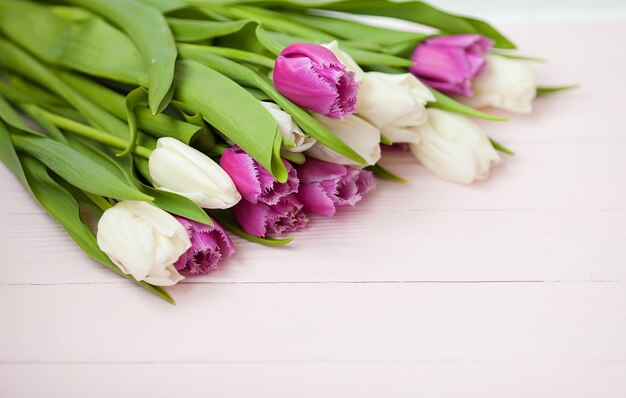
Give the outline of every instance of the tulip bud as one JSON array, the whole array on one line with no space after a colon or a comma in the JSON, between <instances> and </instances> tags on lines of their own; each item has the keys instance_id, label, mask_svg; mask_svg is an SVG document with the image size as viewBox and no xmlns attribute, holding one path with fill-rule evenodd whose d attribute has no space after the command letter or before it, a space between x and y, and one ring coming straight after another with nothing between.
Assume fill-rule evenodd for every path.
<instances>
[{"instance_id":1,"label":"tulip bud","mask_svg":"<svg viewBox=\"0 0 626 398\"><path fill-rule=\"evenodd\" d=\"M282 94L296 104L334 119L342 119L355 112L355 106L357 98L358 84L354 79L354 73L346 70L345 66L336 58L331 51L319 45L308 43L297 43L287 46L276 59L273 74L273 78L276 89Z\"/></svg>"},{"instance_id":2,"label":"tulip bud","mask_svg":"<svg viewBox=\"0 0 626 398\"><path fill-rule=\"evenodd\" d=\"M143 281L158 286L172 286L184 278L177 271L174 264L179 258L192 245L184 227L170 214L154 206L144 202L122 201L104 212L98 223L97 242L100 248L123 273L132 275L137 281Z\"/></svg>"},{"instance_id":3,"label":"tulip bud","mask_svg":"<svg viewBox=\"0 0 626 398\"><path fill-rule=\"evenodd\" d=\"M213 225L202 224L182 217L175 216L178 221L185 229L191 241L191 247L184 253L180 257L174 264L177 270L186 275L203 275L217 268L219 262L233 254L235 250L234 246L230 238L219 224L213 221Z\"/></svg>"},{"instance_id":4,"label":"tulip bud","mask_svg":"<svg viewBox=\"0 0 626 398\"><path fill-rule=\"evenodd\" d=\"M284 112L277 104L261 101L261 103L268 111L277 122L279 131L284 139L295 143L295 147L283 147L283 150L290 152L303 152L315 144L316 140L313 138L306 136L288 113Z\"/></svg>"},{"instance_id":5,"label":"tulip bud","mask_svg":"<svg viewBox=\"0 0 626 398\"><path fill-rule=\"evenodd\" d=\"M173 138L165 137L158 140L156 148L152 153L149 159L149 171L156 188L167 191L176 193L193 201L201 207L211 209L222 209L229 208L236 204L241 198L231 178L216 162L197 150Z\"/></svg>"},{"instance_id":6,"label":"tulip bud","mask_svg":"<svg viewBox=\"0 0 626 398\"><path fill-rule=\"evenodd\" d=\"M423 82L433 88L446 93L472 96L472 79L483 72L485 65L485 55L493 45L493 41L477 34L461 34L455 35L435 37L428 39L416 47L411 58L415 63L409 70Z\"/></svg>"},{"instance_id":7,"label":"tulip bud","mask_svg":"<svg viewBox=\"0 0 626 398\"><path fill-rule=\"evenodd\" d=\"M313 114L314 117L367 161L368 165L373 165L377 163L381 156L380 141L380 131L374 126L357 116L353 115L348 116L345 120L335 120L324 117L318 114ZM358 167L363 167L360 164L339 154L318 142L313 147L306 152L307 156L333 163Z\"/></svg>"},{"instance_id":8,"label":"tulip bud","mask_svg":"<svg viewBox=\"0 0 626 398\"><path fill-rule=\"evenodd\" d=\"M419 136L414 129L427 120L426 103L435 101L433 94L427 87L411 74L388 74L376 72L368 72L363 75L357 107L358 115L366 120L381 130L383 134L393 142L419 142Z\"/></svg>"},{"instance_id":9,"label":"tulip bud","mask_svg":"<svg viewBox=\"0 0 626 398\"><path fill-rule=\"evenodd\" d=\"M303 210L303 206L297 199L294 194L281 198L275 205L268 205L260 202L256 204L243 200L232 209L233 214L246 233L259 237L273 236L285 233L294 232L304 228L308 220Z\"/></svg>"},{"instance_id":10,"label":"tulip bud","mask_svg":"<svg viewBox=\"0 0 626 398\"><path fill-rule=\"evenodd\" d=\"M375 188L375 181L372 172L353 168L309 158L304 164L298 167L301 184L297 196L304 207L305 211L330 217L334 215L338 206L355 206L367 192Z\"/></svg>"},{"instance_id":11,"label":"tulip bud","mask_svg":"<svg viewBox=\"0 0 626 398\"><path fill-rule=\"evenodd\" d=\"M428 122L417 128L422 140L417 144L410 144L414 156L429 170L438 177L450 181L469 184L475 180L482 180L487 178L492 167L499 163L500 157L493 147L485 133L473 122L468 118L438 109L428 108Z\"/></svg>"},{"instance_id":12,"label":"tulip bud","mask_svg":"<svg viewBox=\"0 0 626 398\"><path fill-rule=\"evenodd\" d=\"M288 172L288 180L284 183L280 183L267 171L257 162L238 146L235 146L224 151L221 158L220 163L224 170L231 176L238 190L244 199L255 204L259 202L269 205L274 205L282 198L295 192L297 192L299 184L296 171L289 162L282 160Z\"/></svg>"},{"instance_id":13,"label":"tulip bud","mask_svg":"<svg viewBox=\"0 0 626 398\"><path fill-rule=\"evenodd\" d=\"M473 81L474 96L467 98L461 98L460 100L473 107L481 108L489 106L518 113L530 113L532 109L532 102L536 95L537 86L535 73L524 61L509 59L502 56L488 55L485 72Z\"/></svg>"}]
</instances>

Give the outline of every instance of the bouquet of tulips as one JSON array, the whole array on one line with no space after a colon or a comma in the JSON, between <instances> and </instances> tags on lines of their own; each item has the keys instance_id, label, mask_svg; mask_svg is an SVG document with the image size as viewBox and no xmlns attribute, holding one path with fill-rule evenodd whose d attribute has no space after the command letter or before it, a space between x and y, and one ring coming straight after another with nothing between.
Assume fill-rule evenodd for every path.
<instances>
[{"instance_id":1,"label":"bouquet of tulips","mask_svg":"<svg viewBox=\"0 0 626 398\"><path fill-rule=\"evenodd\" d=\"M409 151L435 176L463 184L486 178L508 150L488 137L470 118L505 120L478 110L487 106L527 114L536 95L562 90L569 87L538 87L528 58L512 53L514 45L489 24L477 19L447 13L420 1L395 2L380 0L66 0L52 1L0 0L0 159L90 257L171 302L163 286L172 286L184 278L208 273L236 250L226 231L258 243L281 246L292 239L284 236L305 227L311 213L331 218L341 206L355 206L375 185L374 177L402 180L379 166L381 147ZM403 19L429 28L428 34L373 25L364 14ZM95 214L99 221L95 233L84 212Z\"/></svg>"}]
</instances>

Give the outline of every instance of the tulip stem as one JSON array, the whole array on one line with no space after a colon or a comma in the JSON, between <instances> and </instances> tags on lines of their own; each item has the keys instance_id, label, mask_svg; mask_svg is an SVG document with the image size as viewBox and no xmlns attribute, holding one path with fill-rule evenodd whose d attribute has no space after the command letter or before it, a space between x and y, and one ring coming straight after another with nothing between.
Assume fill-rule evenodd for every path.
<instances>
[{"instance_id":1,"label":"tulip stem","mask_svg":"<svg viewBox=\"0 0 626 398\"><path fill-rule=\"evenodd\" d=\"M67 118L46 111L42 111L42 115L57 127L71 133L77 134L112 147L120 149L126 149L128 146L128 141L105 132ZM133 151L136 155L149 159L150 155L152 151L146 147L140 146L136 146Z\"/></svg>"},{"instance_id":2,"label":"tulip stem","mask_svg":"<svg viewBox=\"0 0 626 398\"><path fill-rule=\"evenodd\" d=\"M236 49L193 44L184 43L186 44L178 44L178 49L185 49L191 52L204 53L217 55L234 60L246 62L266 67L272 69L274 68L274 59L265 56L250 52Z\"/></svg>"},{"instance_id":3,"label":"tulip stem","mask_svg":"<svg viewBox=\"0 0 626 398\"><path fill-rule=\"evenodd\" d=\"M100 196L89 193L84 191L84 194L102 210L105 211L112 207L112 205L104 198Z\"/></svg>"}]
</instances>

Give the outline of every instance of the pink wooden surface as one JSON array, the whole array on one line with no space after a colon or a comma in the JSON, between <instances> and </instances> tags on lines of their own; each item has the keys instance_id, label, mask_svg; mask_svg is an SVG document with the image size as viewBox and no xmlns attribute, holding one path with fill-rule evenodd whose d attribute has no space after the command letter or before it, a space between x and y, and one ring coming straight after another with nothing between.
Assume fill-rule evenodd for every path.
<instances>
[{"instance_id":1,"label":"pink wooden surface","mask_svg":"<svg viewBox=\"0 0 626 398\"><path fill-rule=\"evenodd\" d=\"M543 84L581 82L580 90L537 100L533 115L513 117L513 124L482 123L492 136L518 152L499 167L489 181L467 187L437 181L407 155L384 159L388 167L411 181L403 186L385 182L356 209L343 212L331 220L316 218L289 248L266 248L236 239L238 254L214 274L186 282L170 290L179 305L169 306L87 259L28 196L3 166L0 170L0 397L216 396L221 397L263 396L284 397L359 396L498 397L622 397L626 395L626 140L623 93L626 88L626 59L620 42L626 35L625 24L503 26L525 53L550 58L549 65L536 64Z\"/></svg>"}]
</instances>

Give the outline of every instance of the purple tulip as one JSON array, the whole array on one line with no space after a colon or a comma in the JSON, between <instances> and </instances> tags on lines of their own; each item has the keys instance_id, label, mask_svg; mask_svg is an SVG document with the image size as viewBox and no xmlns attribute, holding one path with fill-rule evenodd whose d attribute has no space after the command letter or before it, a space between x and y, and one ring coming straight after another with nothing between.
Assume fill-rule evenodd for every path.
<instances>
[{"instance_id":1,"label":"purple tulip","mask_svg":"<svg viewBox=\"0 0 626 398\"><path fill-rule=\"evenodd\" d=\"M330 217L336 213L336 207L349 205L354 206L361 200L364 194L375 188L375 181L372 172L368 171L355 169L345 166L326 162L310 158L298 169L301 183L297 197L304 206L305 211Z\"/></svg>"},{"instance_id":2,"label":"purple tulip","mask_svg":"<svg viewBox=\"0 0 626 398\"><path fill-rule=\"evenodd\" d=\"M249 234L261 237L279 235L285 233L294 232L303 228L307 224L308 220L303 210L303 206L297 199L294 193L282 198L274 205L269 205L262 203L254 204L245 200L240 201L232 210L235 217L244 230Z\"/></svg>"},{"instance_id":3,"label":"purple tulip","mask_svg":"<svg viewBox=\"0 0 626 398\"><path fill-rule=\"evenodd\" d=\"M210 271L216 269L221 260L228 257L234 253L235 249L231 240L224 230L214 220L212 226L196 222L179 216L174 216L183 226L186 230L192 245L174 264L175 268L183 275L201 275L206 274Z\"/></svg>"},{"instance_id":4,"label":"purple tulip","mask_svg":"<svg viewBox=\"0 0 626 398\"><path fill-rule=\"evenodd\" d=\"M299 184L296 171L290 163L284 160L282 160L288 171L288 180L284 183L277 182L273 176L249 155L237 146L235 146L224 151L220 161L220 165L230 176L234 182L237 189L244 199L254 204L260 202L269 205L275 205L280 199L293 193L297 192Z\"/></svg>"},{"instance_id":5,"label":"purple tulip","mask_svg":"<svg viewBox=\"0 0 626 398\"><path fill-rule=\"evenodd\" d=\"M422 81L433 88L447 93L468 96L472 96L471 79L479 75L484 71L486 53L493 47L493 41L477 34L462 34L448 36L434 37L417 46L411 58L415 63L409 70Z\"/></svg>"},{"instance_id":6,"label":"purple tulip","mask_svg":"<svg viewBox=\"0 0 626 398\"><path fill-rule=\"evenodd\" d=\"M342 119L355 112L359 83L355 81L355 73L348 71L331 51L322 46L309 43L296 43L288 46L284 49L276 60L273 75L274 84L278 91L293 102L301 106L333 119Z\"/></svg>"}]
</instances>

